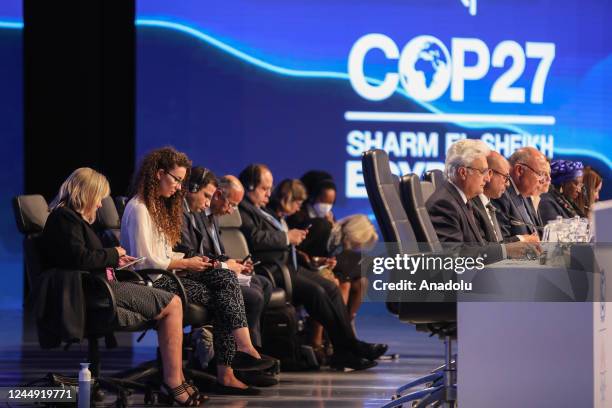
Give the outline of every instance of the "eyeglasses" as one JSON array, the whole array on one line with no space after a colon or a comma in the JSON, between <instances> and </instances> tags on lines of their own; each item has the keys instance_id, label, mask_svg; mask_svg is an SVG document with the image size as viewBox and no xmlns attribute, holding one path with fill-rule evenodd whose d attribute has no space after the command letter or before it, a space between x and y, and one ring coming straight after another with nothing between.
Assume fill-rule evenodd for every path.
<instances>
[{"instance_id":1,"label":"eyeglasses","mask_svg":"<svg viewBox=\"0 0 612 408\"><path fill-rule=\"evenodd\" d=\"M183 180L177 177L168 171L164 170L165 173L172 177L173 181L173 184L182 184L183 182Z\"/></svg>"},{"instance_id":2,"label":"eyeglasses","mask_svg":"<svg viewBox=\"0 0 612 408\"><path fill-rule=\"evenodd\" d=\"M509 184L511 180L510 176L506 174L504 174L494 169L490 169L491 172L496 174L500 176L504 179L505 183Z\"/></svg>"},{"instance_id":3,"label":"eyeglasses","mask_svg":"<svg viewBox=\"0 0 612 408\"><path fill-rule=\"evenodd\" d=\"M541 180L545 180L548 175L544 172L539 172L534 169L530 166L525 163L520 162L516 164L518 164L526 167L530 170Z\"/></svg>"},{"instance_id":4,"label":"eyeglasses","mask_svg":"<svg viewBox=\"0 0 612 408\"><path fill-rule=\"evenodd\" d=\"M490 169L488 168L481 169L468 166L464 166L465 168L470 169L476 171L481 175L484 176L490 174Z\"/></svg>"},{"instance_id":5,"label":"eyeglasses","mask_svg":"<svg viewBox=\"0 0 612 408\"><path fill-rule=\"evenodd\" d=\"M239 203L234 203L230 202L229 198L228 198L223 190L219 190L221 191L221 195L224 201L224 205L234 210L238 208Z\"/></svg>"}]
</instances>

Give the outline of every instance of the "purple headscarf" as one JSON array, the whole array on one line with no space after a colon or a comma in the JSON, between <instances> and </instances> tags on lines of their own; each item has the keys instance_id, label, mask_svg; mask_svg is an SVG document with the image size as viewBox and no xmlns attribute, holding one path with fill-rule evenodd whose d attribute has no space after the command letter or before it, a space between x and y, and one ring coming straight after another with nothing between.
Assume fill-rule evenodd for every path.
<instances>
[{"instance_id":1,"label":"purple headscarf","mask_svg":"<svg viewBox=\"0 0 612 408\"><path fill-rule=\"evenodd\" d=\"M551 180L553 185L559 185L565 182L573 180L583 175L583 163L578 161L560 160L556 160L551 162Z\"/></svg>"}]
</instances>

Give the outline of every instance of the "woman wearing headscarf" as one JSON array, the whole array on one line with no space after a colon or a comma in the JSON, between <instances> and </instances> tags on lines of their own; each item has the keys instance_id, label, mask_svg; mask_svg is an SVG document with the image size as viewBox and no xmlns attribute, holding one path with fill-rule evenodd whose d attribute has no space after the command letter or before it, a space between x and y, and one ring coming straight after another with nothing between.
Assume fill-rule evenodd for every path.
<instances>
[{"instance_id":1,"label":"woman wearing headscarf","mask_svg":"<svg viewBox=\"0 0 612 408\"><path fill-rule=\"evenodd\" d=\"M555 219L559 216L563 218L572 218L576 216L584 217L585 215L577 206L576 201L582 192L583 184L583 171L584 167L581 161L556 160L551 163L551 186L548 192L542 195L539 207L540 216L544 225L550 221Z\"/></svg>"}]
</instances>

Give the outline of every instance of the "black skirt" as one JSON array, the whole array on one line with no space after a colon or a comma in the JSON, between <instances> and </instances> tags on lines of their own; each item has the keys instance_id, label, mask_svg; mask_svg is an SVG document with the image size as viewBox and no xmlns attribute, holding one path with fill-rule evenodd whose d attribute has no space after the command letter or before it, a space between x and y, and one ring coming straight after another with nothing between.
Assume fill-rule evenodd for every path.
<instances>
[{"instance_id":1,"label":"black skirt","mask_svg":"<svg viewBox=\"0 0 612 408\"><path fill-rule=\"evenodd\" d=\"M139 324L146 321L150 321L160 314L163 309L170 303L174 295L163 290L133 283L125 282L111 281L111 287L116 297L117 311L117 324L121 327L125 327Z\"/></svg>"}]
</instances>

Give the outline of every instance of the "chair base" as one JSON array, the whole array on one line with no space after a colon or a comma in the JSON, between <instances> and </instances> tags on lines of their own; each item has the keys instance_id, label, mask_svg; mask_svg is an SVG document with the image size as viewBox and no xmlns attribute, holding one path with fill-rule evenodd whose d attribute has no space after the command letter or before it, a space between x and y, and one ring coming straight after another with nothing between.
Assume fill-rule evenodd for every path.
<instances>
[{"instance_id":1,"label":"chair base","mask_svg":"<svg viewBox=\"0 0 612 408\"><path fill-rule=\"evenodd\" d=\"M395 395L392 397L392 401L382 407L383 408L403 407L403 404L412 403L409 407L420 408L426 408L433 404L437 407L452 408L456 407L457 397L456 374L457 367L456 360L452 359L452 333L444 333L445 345L445 364L435 369L431 374L417 379L398 388ZM401 394L408 390L424 384L427 388L404 395Z\"/></svg>"}]
</instances>

